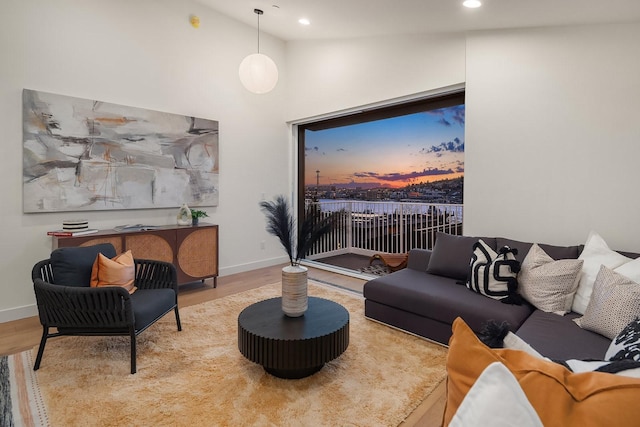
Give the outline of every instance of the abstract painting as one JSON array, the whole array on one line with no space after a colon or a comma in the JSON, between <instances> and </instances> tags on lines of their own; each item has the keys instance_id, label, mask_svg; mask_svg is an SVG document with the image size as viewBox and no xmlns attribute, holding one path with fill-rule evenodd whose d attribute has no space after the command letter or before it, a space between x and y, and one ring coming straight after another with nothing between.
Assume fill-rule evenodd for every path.
<instances>
[{"instance_id":1,"label":"abstract painting","mask_svg":"<svg viewBox=\"0 0 640 427\"><path fill-rule=\"evenodd\" d=\"M190 206L217 206L219 193L219 127L216 121L24 89L23 94L23 209L25 213L44 212L160 208L178 207L185 203Z\"/></svg>"}]
</instances>

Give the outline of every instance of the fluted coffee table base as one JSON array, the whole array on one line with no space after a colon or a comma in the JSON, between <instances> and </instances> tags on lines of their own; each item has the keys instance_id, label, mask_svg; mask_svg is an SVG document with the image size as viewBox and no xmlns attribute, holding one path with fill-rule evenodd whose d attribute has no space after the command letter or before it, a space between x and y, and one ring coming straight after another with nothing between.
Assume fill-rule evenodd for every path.
<instances>
[{"instance_id":1,"label":"fluted coffee table base","mask_svg":"<svg viewBox=\"0 0 640 427\"><path fill-rule=\"evenodd\" d=\"M281 298L274 298L258 302L244 309L238 317L238 346L241 353L248 359L263 366L266 372L277 377L289 379L304 378L317 372L328 362L338 357L347 349L349 342L349 313L343 306L330 300L314 297L309 297L307 310L303 316L293 318L285 316L281 308Z\"/></svg>"}]
</instances>

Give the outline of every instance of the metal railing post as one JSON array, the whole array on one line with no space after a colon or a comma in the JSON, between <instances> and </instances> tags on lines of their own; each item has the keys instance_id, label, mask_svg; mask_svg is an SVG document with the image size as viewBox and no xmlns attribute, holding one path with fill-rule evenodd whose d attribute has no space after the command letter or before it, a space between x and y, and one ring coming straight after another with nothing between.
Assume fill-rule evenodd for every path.
<instances>
[{"instance_id":1,"label":"metal railing post","mask_svg":"<svg viewBox=\"0 0 640 427\"><path fill-rule=\"evenodd\" d=\"M322 254L356 253L363 254L372 254L378 252L406 253L412 247L432 248L435 233L439 231L456 235L462 233L463 205L435 204L427 203L361 201L344 200L346 201L316 202L319 210L328 212L344 210L344 214L341 218L341 227L314 245L309 255L315 255L318 260Z\"/></svg>"}]
</instances>

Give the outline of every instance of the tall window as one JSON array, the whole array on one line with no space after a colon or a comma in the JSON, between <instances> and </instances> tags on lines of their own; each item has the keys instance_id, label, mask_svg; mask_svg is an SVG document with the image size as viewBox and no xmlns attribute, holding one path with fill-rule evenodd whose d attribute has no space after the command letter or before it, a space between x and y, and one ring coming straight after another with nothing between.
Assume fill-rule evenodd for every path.
<instances>
[{"instance_id":1,"label":"tall window","mask_svg":"<svg viewBox=\"0 0 640 427\"><path fill-rule=\"evenodd\" d=\"M299 192L300 206L304 206L304 200L316 200L327 199L421 201L428 203L443 203L462 204L462 191L464 175L464 128L465 118L464 91L439 97L385 107L302 125L298 129L299 153Z\"/></svg>"},{"instance_id":2,"label":"tall window","mask_svg":"<svg viewBox=\"0 0 640 427\"><path fill-rule=\"evenodd\" d=\"M324 212L341 211L341 225L336 232L317 244L307 255L321 261L335 255L353 254L359 256L369 256L377 252L405 253L413 247L432 248L437 232L456 234L462 233L464 165L464 130L465 118L464 91L361 112L298 126L299 156L299 217L303 217L305 207L312 206Z\"/></svg>"}]
</instances>

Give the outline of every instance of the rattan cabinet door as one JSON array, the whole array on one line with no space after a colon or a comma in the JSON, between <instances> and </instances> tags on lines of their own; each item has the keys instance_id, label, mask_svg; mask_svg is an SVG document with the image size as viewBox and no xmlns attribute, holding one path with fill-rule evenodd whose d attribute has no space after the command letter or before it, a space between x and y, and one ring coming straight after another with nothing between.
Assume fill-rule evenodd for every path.
<instances>
[{"instance_id":1,"label":"rattan cabinet door","mask_svg":"<svg viewBox=\"0 0 640 427\"><path fill-rule=\"evenodd\" d=\"M179 278L179 282L215 277L218 275L218 229L217 225L203 225L183 230L178 230L177 235L178 248L177 253L178 274L184 276Z\"/></svg>"},{"instance_id":2,"label":"rattan cabinet door","mask_svg":"<svg viewBox=\"0 0 640 427\"><path fill-rule=\"evenodd\" d=\"M156 260L172 263L174 262L175 231L171 230L163 230L159 231L145 232L125 235L125 250L131 250L134 258Z\"/></svg>"}]
</instances>

